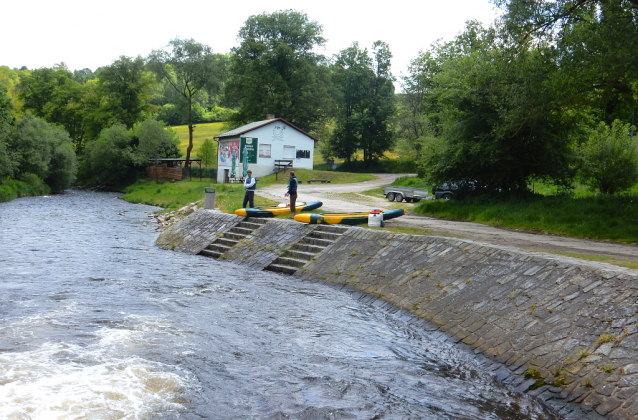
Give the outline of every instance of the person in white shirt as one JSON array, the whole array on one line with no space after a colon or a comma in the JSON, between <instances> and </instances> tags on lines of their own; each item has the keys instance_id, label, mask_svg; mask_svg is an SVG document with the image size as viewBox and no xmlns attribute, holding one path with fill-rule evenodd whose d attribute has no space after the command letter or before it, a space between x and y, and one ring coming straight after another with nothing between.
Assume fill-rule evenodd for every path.
<instances>
[{"instance_id":1,"label":"person in white shirt","mask_svg":"<svg viewBox=\"0 0 638 420\"><path fill-rule=\"evenodd\" d=\"M247 172L247 176L244 182L244 186L246 190L244 198L242 207L245 208L248 203L250 208L254 208L254 194L256 187L256 178L252 177L252 171L248 170Z\"/></svg>"}]
</instances>

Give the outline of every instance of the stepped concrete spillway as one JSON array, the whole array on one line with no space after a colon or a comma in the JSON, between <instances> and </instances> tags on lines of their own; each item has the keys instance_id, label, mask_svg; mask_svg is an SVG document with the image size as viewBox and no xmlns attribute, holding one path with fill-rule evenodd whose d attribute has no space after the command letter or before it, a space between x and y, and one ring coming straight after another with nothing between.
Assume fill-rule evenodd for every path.
<instances>
[{"instance_id":1,"label":"stepped concrete spillway","mask_svg":"<svg viewBox=\"0 0 638 420\"><path fill-rule=\"evenodd\" d=\"M208 210L199 210L169 228L156 240L160 247L228 260L258 270L273 270L311 280L325 281L362 292L360 297L377 306L400 308L430 322L429 328L438 328L444 338L472 348L477 355L489 363L497 378L518 391L537 395L570 419L638 419L638 271L519 251L457 239L389 233L383 230L301 224L293 221L274 219L250 219Z\"/></svg>"}]
</instances>

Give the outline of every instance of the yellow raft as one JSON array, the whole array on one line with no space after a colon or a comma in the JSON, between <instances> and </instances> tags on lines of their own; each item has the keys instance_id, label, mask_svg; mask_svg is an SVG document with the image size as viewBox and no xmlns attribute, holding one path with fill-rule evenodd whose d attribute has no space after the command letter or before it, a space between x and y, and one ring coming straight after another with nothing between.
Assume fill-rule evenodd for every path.
<instances>
[{"instance_id":1,"label":"yellow raft","mask_svg":"<svg viewBox=\"0 0 638 420\"><path fill-rule=\"evenodd\" d=\"M335 213L297 214L294 219L299 222L311 224L347 224L352 225L366 223L368 222L369 212L354 212L352 213ZM405 209L396 209L394 210L387 210L383 211L383 221L401 216L405 214Z\"/></svg>"},{"instance_id":2,"label":"yellow raft","mask_svg":"<svg viewBox=\"0 0 638 420\"><path fill-rule=\"evenodd\" d=\"M235 212L236 215L246 217L275 217L283 214L292 213L289 204L281 204L277 206L264 206L252 208L247 208L237 209ZM307 211L313 210L322 206L322 202L308 202L310 203L300 202L295 205L296 212Z\"/></svg>"}]
</instances>

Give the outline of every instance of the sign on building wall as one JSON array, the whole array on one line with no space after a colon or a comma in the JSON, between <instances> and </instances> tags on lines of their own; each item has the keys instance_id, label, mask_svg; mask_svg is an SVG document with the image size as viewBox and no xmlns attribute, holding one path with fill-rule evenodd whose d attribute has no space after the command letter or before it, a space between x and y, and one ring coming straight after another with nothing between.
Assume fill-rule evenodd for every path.
<instances>
[{"instance_id":1,"label":"sign on building wall","mask_svg":"<svg viewBox=\"0 0 638 420\"><path fill-rule=\"evenodd\" d=\"M240 154L240 163L243 163L246 158L248 159L248 163L257 163L258 139L249 137L241 137Z\"/></svg>"},{"instance_id":2,"label":"sign on building wall","mask_svg":"<svg viewBox=\"0 0 638 420\"><path fill-rule=\"evenodd\" d=\"M219 147L218 166L226 166L231 167L234 159L235 165L238 165L240 156L240 140L233 140L231 141L220 142Z\"/></svg>"}]
</instances>

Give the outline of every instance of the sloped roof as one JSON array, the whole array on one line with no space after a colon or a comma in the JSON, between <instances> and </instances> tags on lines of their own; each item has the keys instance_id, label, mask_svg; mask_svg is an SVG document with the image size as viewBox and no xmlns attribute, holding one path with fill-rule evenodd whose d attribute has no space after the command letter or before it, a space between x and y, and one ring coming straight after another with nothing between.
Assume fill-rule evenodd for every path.
<instances>
[{"instance_id":1,"label":"sloped roof","mask_svg":"<svg viewBox=\"0 0 638 420\"><path fill-rule=\"evenodd\" d=\"M318 139L290 123L282 118L277 118L273 119L265 120L260 121L252 122L216 136L214 138L218 140L224 139L230 137L236 137L246 133L254 130L257 128L279 121L283 122L292 128L311 138L315 141L320 141Z\"/></svg>"}]
</instances>

